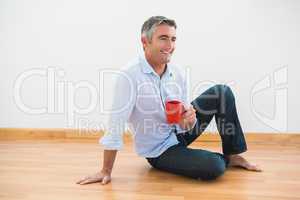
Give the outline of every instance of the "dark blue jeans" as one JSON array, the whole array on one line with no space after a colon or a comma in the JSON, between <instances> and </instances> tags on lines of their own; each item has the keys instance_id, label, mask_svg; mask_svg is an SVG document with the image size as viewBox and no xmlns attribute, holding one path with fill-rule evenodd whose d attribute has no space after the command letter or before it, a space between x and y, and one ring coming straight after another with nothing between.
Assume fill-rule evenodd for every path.
<instances>
[{"instance_id":1,"label":"dark blue jeans","mask_svg":"<svg viewBox=\"0 0 300 200\"><path fill-rule=\"evenodd\" d=\"M207 90L191 102L196 111L197 123L193 129L185 133L177 134L178 144L170 147L158 157L154 158L147 158L148 162L155 168L176 174L204 180L211 180L216 178L223 174L228 164L228 155L241 153L246 151L247 147L242 128L239 121L235 104L235 98L230 88L225 85L215 85ZM200 149L196 149L188 148L188 145L192 143L206 128L214 116L218 131L221 137L223 154Z\"/></svg>"}]
</instances>

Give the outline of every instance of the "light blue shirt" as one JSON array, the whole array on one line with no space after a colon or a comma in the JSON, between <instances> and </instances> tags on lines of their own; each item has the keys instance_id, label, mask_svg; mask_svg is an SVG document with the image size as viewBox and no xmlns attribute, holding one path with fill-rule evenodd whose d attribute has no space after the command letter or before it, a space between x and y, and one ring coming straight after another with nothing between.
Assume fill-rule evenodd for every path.
<instances>
[{"instance_id":1,"label":"light blue shirt","mask_svg":"<svg viewBox=\"0 0 300 200\"><path fill-rule=\"evenodd\" d=\"M103 145L105 150L120 150L123 145L123 135L127 123L133 135L135 150L138 155L145 157L157 157L170 147L179 143L174 132L181 133L189 130L184 130L178 125L171 125L167 123L165 111L165 101L171 99L176 99L182 101L185 105L189 105L187 97L187 83L185 74L183 70L172 64L168 64L164 73L161 78L154 70L147 61L144 55L140 55L137 59L127 65L124 69L120 71L119 77L116 84L112 105L113 112L110 115L109 122L104 135L99 141Z\"/></svg>"}]
</instances>

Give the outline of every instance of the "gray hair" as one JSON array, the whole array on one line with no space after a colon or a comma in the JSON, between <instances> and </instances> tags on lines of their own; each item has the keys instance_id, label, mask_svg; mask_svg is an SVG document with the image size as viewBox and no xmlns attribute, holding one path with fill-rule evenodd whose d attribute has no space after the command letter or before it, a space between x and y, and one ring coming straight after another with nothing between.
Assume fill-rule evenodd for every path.
<instances>
[{"instance_id":1,"label":"gray hair","mask_svg":"<svg viewBox=\"0 0 300 200\"><path fill-rule=\"evenodd\" d=\"M142 35L146 36L149 41L151 41L152 37L153 34L156 27L162 24L166 24L172 27L177 28L176 22L173 20L163 16L153 16L151 17L145 21L142 27L141 31Z\"/></svg>"}]
</instances>

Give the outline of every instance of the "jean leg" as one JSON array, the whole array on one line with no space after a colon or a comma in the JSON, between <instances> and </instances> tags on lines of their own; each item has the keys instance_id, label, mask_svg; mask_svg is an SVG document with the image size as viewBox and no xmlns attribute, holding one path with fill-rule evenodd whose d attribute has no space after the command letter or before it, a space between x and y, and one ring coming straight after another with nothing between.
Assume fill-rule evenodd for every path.
<instances>
[{"instance_id":1,"label":"jean leg","mask_svg":"<svg viewBox=\"0 0 300 200\"><path fill-rule=\"evenodd\" d=\"M219 86L222 93L220 101L220 112L216 113L215 118L218 130L222 140L222 145L223 153L226 155L234 154L238 154L247 151L247 146L244 135L238 116L235 102L235 98L233 93L231 89L227 86Z\"/></svg>"},{"instance_id":2,"label":"jean leg","mask_svg":"<svg viewBox=\"0 0 300 200\"><path fill-rule=\"evenodd\" d=\"M193 149L180 145L175 145L170 148L157 158L148 160L153 167L161 170L166 171L171 173L204 180L210 180L215 179L220 176L224 173L228 162L225 157L221 154L199 149Z\"/></svg>"},{"instance_id":3,"label":"jean leg","mask_svg":"<svg viewBox=\"0 0 300 200\"><path fill-rule=\"evenodd\" d=\"M209 124L213 117L215 117L216 122L218 130L222 140L223 153L227 155L232 154L236 154L241 153L247 150L247 147L243 131L240 124L236 108L234 95L229 87L225 85L216 85L208 89L194 100L191 103L194 107L196 111L197 122L194 128L188 132L177 136L180 140L185 142L186 146L193 142L206 128Z\"/></svg>"}]
</instances>

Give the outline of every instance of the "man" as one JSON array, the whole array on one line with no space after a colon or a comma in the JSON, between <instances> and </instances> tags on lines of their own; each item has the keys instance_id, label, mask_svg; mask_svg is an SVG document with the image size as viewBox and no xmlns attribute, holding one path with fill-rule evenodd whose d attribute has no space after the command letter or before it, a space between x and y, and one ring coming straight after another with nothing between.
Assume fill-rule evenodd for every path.
<instances>
[{"instance_id":1,"label":"man","mask_svg":"<svg viewBox=\"0 0 300 200\"><path fill-rule=\"evenodd\" d=\"M187 98L187 86L184 74L179 68L169 63L171 56L175 49L177 27L175 21L162 16L155 16L150 18L143 24L141 40L145 53L132 63L129 64L118 79L113 104L113 108L120 108L111 114L108 132L99 140L104 147L104 158L102 170L77 182L79 184L85 184L99 182L106 184L111 181L111 175L117 152L123 145L122 138L125 122L129 122L134 136L134 143L136 151L139 155L145 157L154 168L181 175L204 180L212 180L222 175L227 167L235 166L254 171L261 171L259 167L250 163L240 155L247 150L245 139L237 114L234 96L230 88L224 85L217 85L207 90L189 104ZM214 116L222 141L223 154L199 149L187 148L205 129ZM177 98L185 104L185 110L179 123L172 125L166 123L165 103L167 99Z\"/></svg>"}]
</instances>

